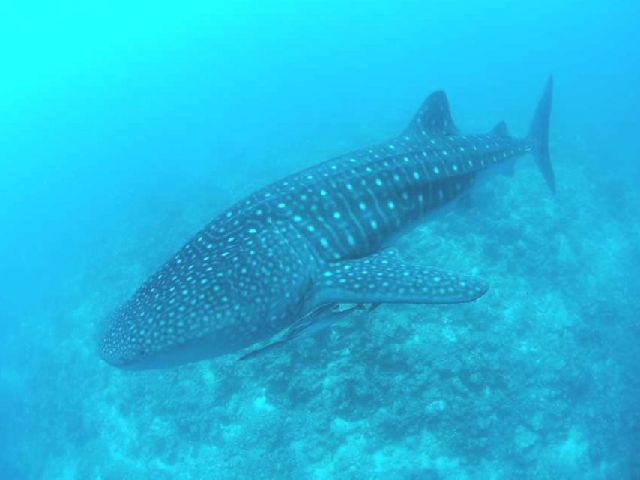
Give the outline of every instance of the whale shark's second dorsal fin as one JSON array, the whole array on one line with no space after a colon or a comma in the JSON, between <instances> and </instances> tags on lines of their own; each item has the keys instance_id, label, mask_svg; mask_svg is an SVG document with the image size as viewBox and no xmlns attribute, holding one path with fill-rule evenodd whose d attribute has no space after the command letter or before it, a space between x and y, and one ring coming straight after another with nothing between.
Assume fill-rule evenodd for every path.
<instances>
[{"instance_id":1,"label":"whale shark's second dorsal fin","mask_svg":"<svg viewBox=\"0 0 640 480\"><path fill-rule=\"evenodd\" d=\"M408 134L418 135L441 136L453 135L458 132L451 116L447 97L444 91L436 91L429 96L424 102L412 120L407 130Z\"/></svg>"}]
</instances>

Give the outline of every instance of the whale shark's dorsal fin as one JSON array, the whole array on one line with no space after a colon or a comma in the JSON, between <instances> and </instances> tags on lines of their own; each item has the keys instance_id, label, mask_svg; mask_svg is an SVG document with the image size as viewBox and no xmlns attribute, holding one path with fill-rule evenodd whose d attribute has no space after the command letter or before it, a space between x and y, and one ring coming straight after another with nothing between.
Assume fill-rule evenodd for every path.
<instances>
[{"instance_id":1,"label":"whale shark's dorsal fin","mask_svg":"<svg viewBox=\"0 0 640 480\"><path fill-rule=\"evenodd\" d=\"M452 119L446 94L442 91L436 91L429 96L424 102L414 117L407 130L408 134L418 135L439 136L445 136L457 134L457 129Z\"/></svg>"},{"instance_id":2,"label":"whale shark's dorsal fin","mask_svg":"<svg viewBox=\"0 0 640 480\"><path fill-rule=\"evenodd\" d=\"M507 138L511 137L508 131L506 123L504 121L500 121L491 131L490 134L500 137Z\"/></svg>"}]
</instances>

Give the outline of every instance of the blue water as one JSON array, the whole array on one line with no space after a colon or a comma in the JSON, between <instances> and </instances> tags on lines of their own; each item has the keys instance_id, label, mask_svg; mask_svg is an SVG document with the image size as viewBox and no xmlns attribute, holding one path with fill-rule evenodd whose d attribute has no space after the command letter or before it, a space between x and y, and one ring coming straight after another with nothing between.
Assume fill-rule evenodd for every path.
<instances>
[{"instance_id":1,"label":"blue water","mask_svg":"<svg viewBox=\"0 0 640 480\"><path fill-rule=\"evenodd\" d=\"M640 5L637 1L447 2L274 2L127 3L58 2L3 6L0 25L3 64L0 79L0 466L1 479L557 479L640 479L640 299L640 143L638 134L640 103ZM93 337L98 323L209 219L236 200L275 179L348 150L385 140L402 130L425 97L434 89L446 89L459 128L482 133L504 119L513 134L524 134L545 79L552 71L556 80L550 143L559 192L552 198L530 158L519 160L514 177L490 177L459 203L401 238L396 245L407 258L464 272L477 271L492 282L491 292L475 303L459 306L385 306L250 363L226 357L166 370L133 372L110 368L97 356Z\"/></svg>"}]
</instances>

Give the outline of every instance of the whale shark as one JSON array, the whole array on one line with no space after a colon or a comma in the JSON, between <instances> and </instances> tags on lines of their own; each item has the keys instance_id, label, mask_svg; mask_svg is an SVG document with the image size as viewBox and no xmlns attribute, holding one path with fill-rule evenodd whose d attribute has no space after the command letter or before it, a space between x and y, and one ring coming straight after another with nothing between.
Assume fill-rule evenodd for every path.
<instances>
[{"instance_id":1,"label":"whale shark","mask_svg":"<svg viewBox=\"0 0 640 480\"><path fill-rule=\"evenodd\" d=\"M531 153L550 191L555 192L555 180L548 148L549 119L552 101L552 80L550 76L538 103L528 134L520 139L510 135L503 121L484 135L460 133L452 119L446 94L439 90L429 95L402 134L380 144L342 155L293 174L261 189L223 211L195 235L134 292L133 296L103 321L98 332L98 352L105 361L115 366L132 369L163 368L232 353L248 359L350 315L354 311L375 307L380 304L449 304L475 301L490 288L484 279L429 266L404 263L392 245L394 235L466 192L484 172Z\"/></svg>"}]
</instances>

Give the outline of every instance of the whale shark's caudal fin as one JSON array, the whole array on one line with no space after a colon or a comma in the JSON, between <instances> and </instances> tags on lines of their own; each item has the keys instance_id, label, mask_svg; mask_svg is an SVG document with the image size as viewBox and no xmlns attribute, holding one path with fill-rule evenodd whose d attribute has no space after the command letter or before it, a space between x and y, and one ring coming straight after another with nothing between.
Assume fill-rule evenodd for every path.
<instances>
[{"instance_id":1,"label":"whale shark's caudal fin","mask_svg":"<svg viewBox=\"0 0 640 480\"><path fill-rule=\"evenodd\" d=\"M549 123L552 101L553 78L549 77L541 98L538 103L529 131L528 138L535 143L533 153L537 164L551 192L555 194L555 178L549 153L548 141Z\"/></svg>"}]
</instances>

